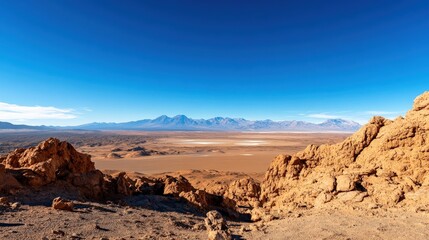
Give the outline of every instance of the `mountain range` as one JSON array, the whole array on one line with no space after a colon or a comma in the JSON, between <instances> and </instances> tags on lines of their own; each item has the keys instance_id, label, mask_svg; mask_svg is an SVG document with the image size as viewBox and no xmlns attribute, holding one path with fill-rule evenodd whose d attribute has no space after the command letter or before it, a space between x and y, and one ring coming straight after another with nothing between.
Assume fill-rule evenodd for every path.
<instances>
[{"instance_id":1,"label":"mountain range","mask_svg":"<svg viewBox=\"0 0 429 240\"><path fill-rule=\"evenodd\" d=\"M254 121L241 118L218 117L207 119L193 119L183 115L179 115L172 117L163 115L157 118L118 123L96 122L77 126L57 127L15 125L5 122L0 122L0 129L21 129L44 130L48 129L55 130L67 129L68 130L76 129L83 130L151 130L153 131L158 130L201 131L290 131L325 132L333 131L352 132L358 130L361 126L359 123L347 120L339 119L330 119L318 124L304 121L286 121L258 120Z\"/></svg>"}]
</instances>

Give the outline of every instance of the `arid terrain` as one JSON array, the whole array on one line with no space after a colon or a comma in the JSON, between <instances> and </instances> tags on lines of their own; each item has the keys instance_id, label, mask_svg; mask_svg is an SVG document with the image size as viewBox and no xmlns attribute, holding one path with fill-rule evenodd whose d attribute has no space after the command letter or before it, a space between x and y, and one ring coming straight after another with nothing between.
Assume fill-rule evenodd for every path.
<instances>
[{"instance_id":1,"label":"arid terrain","mask_svg":"<svg viewBox=\"0 0 429 240\"><path fill-rule=\"evenodd\" d=\"M303 149L310 144L336 143L344 139L351 133L284 133L220 132L174 132L106 131L102 132L84 131L58 132L46 132L35 131L31 132L9 132L0 134L0 154L5 154L17 148L24 148L36 145L40 142L50 137L56 137L62 140L70 142L80 152L90 154L98 169L105 170L113 170L151 174L189 170L213 170L231 172L238 172L263 175L268 168L269 164L276 155L284 153L291 154Z\"/></svg>"},{"instance_id":2,"label":"arid terrain","mask_svg":"<svg viewBox=\"0 0 429 240\"><path fill-rule=\"evenodd\" d=\"M406 116L391 120L375 116L357 132L349 136L342 134L164 132L98 132L60 133L56 132L6 133L1 135L2 151L18 148L0 157L0 238L6 239L217 239L429 239L429 179L428 175L429 147L427 139L429 134L429 92L415 98L413 106ZM46 135L58 137L41 141Z\"/></svg>"}]
</instances>

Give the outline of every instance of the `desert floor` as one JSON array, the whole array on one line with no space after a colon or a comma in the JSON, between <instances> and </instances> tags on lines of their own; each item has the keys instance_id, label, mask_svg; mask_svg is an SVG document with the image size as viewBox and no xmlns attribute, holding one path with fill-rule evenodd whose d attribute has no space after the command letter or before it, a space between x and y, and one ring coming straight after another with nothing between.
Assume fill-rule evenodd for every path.
<instances>
[{"instance_id":1,"label":"desert floor","mask_svg":"<svg viewBox=\"0 0 429 240\"><path fill-rule=\"evenodd\" d=\"M319 144L339 142L350 134L328 133L227 133L205 132L40 132L31 133L9 133L0 135L0 155L15 148L32 146L49 137L55 137L71 142L78 150L92 155L97 167L106 172L126 171L130 174L139 174L161 176L166 173L176 176L183 175L199 190L223 185L246 175L262 180L265 170L276 155L284 153L293 153L305 148L308 144ZM128 200L127 204L105 204L82 202L76 202L78 208L73 212L64 212L51 209L49 201L35 203L33 197L10 200L21 202L20 206L13 209L0 209L0 239L198 239L207 239L207 234L203 227L204 213L189 209L186 204L173 199L157 196L139 196ZM429 213L419 211L395 211L379 209L354 210L346 209L315 209L291 212L272 221L252 223L228 221L235 239L429 239ZM45 199L51 199L56 196L50 196Z\"/></svg>"},{"instance_id":2,"label":"desert floor","mask_svg":"<svg viewBox=\"0 0 429 240\"><path fill-rule=\"evenodd\" d=\"M143 132L126 133L133 134L146 138L146 143L131 145L127 142L99 147L82 146L78 149L92 155L98 169L103 169L129 171L134 171L149 174L187 170L210 170L251 173L261 173L265 172L273 158L277 155L286 153L291 154L303 149L310 144L318 144L339 142L350 134L329 133L233 133L211 132L169 132L165 133ZM129 157L126 149L139 146L162 153L149 156L135 156ZM122 158L112 159L106 157L114 148L119 148L124 151L116 151Z\"/></svg>"},{"instance_id":3,"label":"desert floor","mask_svg":"<svg viewBox=\"0 0 429 240\"><path fill-rule=\"evenodd\" d=\"M167 202L163 199L143 199L148 205L157 206L156 210L139 207L92 203L78 203L75 212L56 211L46 206L35 205L37 206L24 205L15 210L4 211L0 216L0 239L107 239L123 239L127 240L140 239L207 239L207 234L204 228L204 215L193 212L189 212L179 203ZM362 211L338 210L320 210L314 209L301 212L294 212L279 219L268 222L249 223L228 221L234 239L286 240L291 239L315 239L324 240L333 239L340 240L395 239L429 239L429 214L424 212L386 211L382 210Z\"/></svg>"}]
</instances>

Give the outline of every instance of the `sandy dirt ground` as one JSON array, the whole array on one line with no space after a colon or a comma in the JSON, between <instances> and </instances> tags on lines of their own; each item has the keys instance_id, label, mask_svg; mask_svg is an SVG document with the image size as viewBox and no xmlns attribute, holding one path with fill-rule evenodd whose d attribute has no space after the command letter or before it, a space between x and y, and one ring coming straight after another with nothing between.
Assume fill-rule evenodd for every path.
<instances>
[{"instance_id":1,"label":"sandy dirt ground","mask_svg":"<svg viewBox=\"0 0 429 240\"><path fill-rule=\"evenodd\" d=\"M286 153L291 154L303 149L310 144L318 144L339 142L350 134L330 133L237 133L189 132L172 132L168 133L134 132L133 134L147 137L147 143L131 145L119 142L114 145L94 146L81 146L79 150L91 154L97 168L105 170L116 170L141 172L147 174L152 174L185 170L206 170L229 171L251 173L258 173L265 172L275 155ZM128 150L134 147L143 147L157 152L150 156L133 156ZM113 150L121 158L111 158L107 157Z\"/></svg>"},{"instance_id":2,"label":"sandy dirt ground","mask_svg":"<svg viewBox=\"0 0 429 240\"><path fill-rule=\"evenodd\" d=\"M81 202L76 202L77 209L73 212L59 211L43 205L30 206L25 204L16 209L2 211L0 217L0 239L123 239L127 240L138 239L207 239L207 234L204 228L204 214L189 211L184 204L170 202L163 197L148 199L140 199L136 202L139 207ZM252 223L228 221L234 239L282 240L287 239L316 239L325 240L329 239L348 240L387 239L429 239L429 214L425 212L412 212L385 210L358 211L340 210L320 210L314 209L300 212L291 212L287 215L273 221ZM156 206L156 210L143 208L141 202L145 202L147 206Z\"/></svg>"},{"instance_id":3,"label":"sandy dirt ground","mask_svg":"<svg viewBox=\"0 0 429 240\"><path fill-rule=\"evenodd\" d=\"M347 240L363 240L372 239L376 240L385 239L429 239L429 214L426 212L412 212L400 210L381 210L361 211L339 210L307 210L301 213L291 213L289 217L262 224L262 226L254 225L260 231L247 231L242 234L243 239L258 239L262 240L269 239L275 240L290 239L313 239L326 240L330 239Z\"/></svg>"}]
</instances>

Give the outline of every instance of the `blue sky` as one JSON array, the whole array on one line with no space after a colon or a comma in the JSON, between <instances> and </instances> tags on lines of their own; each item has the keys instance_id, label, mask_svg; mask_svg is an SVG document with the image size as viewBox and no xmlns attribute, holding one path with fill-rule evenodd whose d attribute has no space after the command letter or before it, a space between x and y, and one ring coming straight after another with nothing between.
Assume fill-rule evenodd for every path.
<instances>
[{"instance_id":1,"label":"blue sky","mask_svg":"<svg viewBox=\"0 0 429 240\"><path fill-rule=\"evenodd\" d=\"M72 125L96 121L126 121L156 117L163 114L171 115L184 114L194 118L207 118L217 116L243 117L248 119L301 120L320 122L327 118L345 118L365 123L374 113L390 117L402 114L411 107L413 98L429 88L429 1L229 1L141 1L28 0L24 1L0 1L0 121L29 124Z\"/></svg>"}]
</instances>

